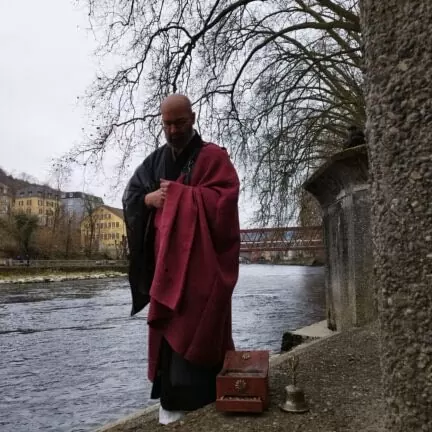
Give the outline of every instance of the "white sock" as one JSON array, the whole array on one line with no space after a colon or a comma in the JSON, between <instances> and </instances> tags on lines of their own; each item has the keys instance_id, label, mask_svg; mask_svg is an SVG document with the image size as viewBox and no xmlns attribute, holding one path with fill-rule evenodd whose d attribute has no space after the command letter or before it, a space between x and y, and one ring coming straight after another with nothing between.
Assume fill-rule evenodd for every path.
<instances>
[{"instance_id":1,"label":"white sock","mask_svg":"<svg viewBox=\"0 0 432 432\"><path fill-rule=\"evenodd\" d=\"M185 412L181 411L170 411L163 409L161 405L159 408L159 423L165 425L180 420L185 414Z\"/></svg>"}]
</instances>

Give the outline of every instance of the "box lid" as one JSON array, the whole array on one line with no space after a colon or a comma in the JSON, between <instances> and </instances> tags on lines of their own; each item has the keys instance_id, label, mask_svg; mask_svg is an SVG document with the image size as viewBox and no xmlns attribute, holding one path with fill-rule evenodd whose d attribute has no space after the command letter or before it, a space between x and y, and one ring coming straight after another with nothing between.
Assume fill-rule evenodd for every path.
<instances>
[{"instance_id":1,"label":"box lid","mask_svg":"<svg viewBox=\"0 0 432 432\"><path fill-rule=\"evenodd\" d=\"M268 374L269 364L269 351L228 351L226 354L222 374L225 375L239 373L249 373L253 375L257 373L264 374Z\"/></svg>"}]
</instances>

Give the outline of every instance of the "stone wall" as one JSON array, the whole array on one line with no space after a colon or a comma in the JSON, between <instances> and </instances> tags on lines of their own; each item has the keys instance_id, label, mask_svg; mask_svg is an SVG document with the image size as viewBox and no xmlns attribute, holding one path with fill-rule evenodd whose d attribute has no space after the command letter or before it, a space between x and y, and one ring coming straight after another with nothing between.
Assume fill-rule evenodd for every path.
<instances>
[{"instance_id":1,"label":"stone wall","mask_svg":"<svg viewBox=\"0 0 432 432\"><path fill-rule=\"evenodd\" d=\"M370 160L374 256L381 338L380 344L384 394L386 403L386 430L393 432L421 432L432 431L432 42L432 0L362 0L362 28L365 55L367 124L366 129Z\"/></svg>"},{"instance_id":2,"label":"stone wall","mask_svg":"<svg viewBox=\"0 0 432 432\"><path fill-rule=\"evenodd\" d=\"M337 330L343 330L370 322L376 315L375 299L372 278L373 269L371 239L370 214L370 196L368 176L368 160L366 146L360 146L337 153L322 166L318 170L305 184L304 188L312 194L320 203L323 213L324 236L327 257L326 276L326 302L328 327Z\"/></svg>"}]
</instances>

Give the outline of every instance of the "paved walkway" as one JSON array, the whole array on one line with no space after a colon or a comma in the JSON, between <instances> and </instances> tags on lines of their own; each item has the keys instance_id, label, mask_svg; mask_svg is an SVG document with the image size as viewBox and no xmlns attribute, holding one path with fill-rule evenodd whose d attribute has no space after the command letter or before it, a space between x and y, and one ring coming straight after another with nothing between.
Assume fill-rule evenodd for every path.
<instances>
[{"instance_id":1,"label":"paved walkway","mask_svg":"<svg viewBox=\"0 0 432 432\"><path fill-rule=\"evenodd\" d=\"M110 432L150 432L167 431L190 432L264 432L382 432L384 411L380 388L380 371L378 353L378 338L375 325L326 337L295 349L300 359L298 383L304 390L311 409L307 414L286 414L277 407L284 399L284 388L289 382L286 360L291 353L287 353L274 360L270 380L272 402L269 411L261 415L227 415L216 412L213 405L189 414L182 421L166 426L159 425L154 415L134 416L118 425L109 429Z\"/></svg>"}]
</instances>

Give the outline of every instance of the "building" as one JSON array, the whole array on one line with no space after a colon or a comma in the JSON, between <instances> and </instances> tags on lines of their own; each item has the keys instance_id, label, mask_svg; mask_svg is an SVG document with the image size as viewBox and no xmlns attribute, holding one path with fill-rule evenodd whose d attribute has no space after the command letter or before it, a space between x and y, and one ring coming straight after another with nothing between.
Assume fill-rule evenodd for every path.
<instances>
[{"instance_id":1,"label":"building","mask_svg":"<svg viewBox=\"0 0 432 432\"><path fill-rule=\"evenodd\" d=\"M17 191L15 197L12 201L12 208L13 212L17 213L19 212L38 216L40 225L45 226L52 226L55 217L59 215L60 207L60 191L57 191L47 186L37 185L31 185Z\"/></svg>"},{"instance_id":2,"label":"building","mask_svg":"<svg viewBox=\"0 0 432 432\"><path fill-rule=\"evenodd\" d=\"M68 215L76 220L81 221L84 217L90 213L96 208L104 204L103 199L98 197L81 192L61 192L61 203L64 213Z\"/></svg>"},{"instance_id":3,"label":"building","mask_svg":"<svg viewBox=\"0 0 432 432\"><path fill-rule=\"evenodd\" d=\"M115 208L105 205L101 205L95 209L92 213L84 218L81 223L81 233L82 247L88 256L96 252L105 253L111 257L117 259L124 259L126 256L127 241L126 240L126 228L122 209Z\"/></svg>"},{"instance_id":4,"label":"building","mask_svg":"<svg viewBox=\"0 0 432 432\"><path fill-rule=\"evenodd\" d=\"M7 215L10 213L12 205L12 198L9 192L9 187L2 183L0 183L0 216L3 215Z\"/></svg>"}]
</instances>

